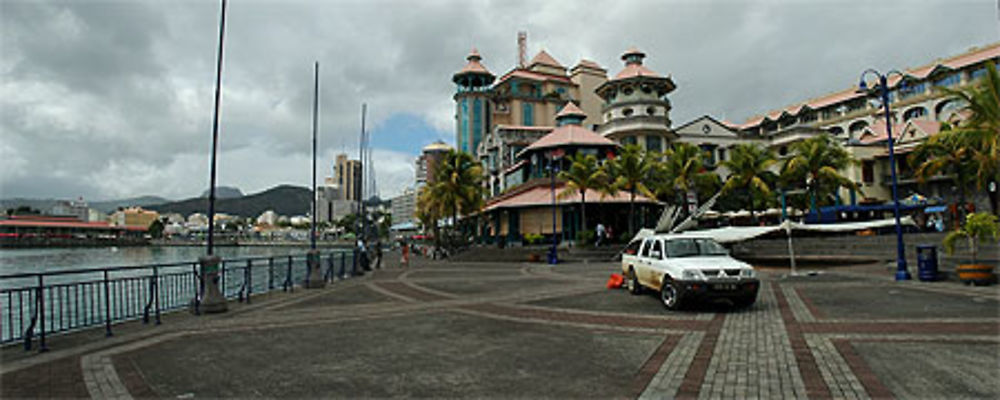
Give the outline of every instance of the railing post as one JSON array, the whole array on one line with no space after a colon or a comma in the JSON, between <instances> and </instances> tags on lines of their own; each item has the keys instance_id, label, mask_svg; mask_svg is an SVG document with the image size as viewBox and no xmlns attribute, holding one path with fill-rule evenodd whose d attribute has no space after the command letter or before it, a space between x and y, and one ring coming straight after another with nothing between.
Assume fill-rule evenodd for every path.
<instances>
[{"instance_id":1,"label":"railing post","mask_svg":"<svg viewBox=\"0 0 1000 400\"><path fill-rule=\"evenodd\" d=\"M159 288L158 271L158 267L154 266L153 268L154 284L154 291L155 313L155 324L160 326L161 322L161 316L160 301Z\"/></svg>"},{"instance_id":2,"label":"railing post","mask_svg":"<svg viewBox=\"0 0 1000 400\"><path fill-rule=\"evenodd\" d=\"M109 273L107 269L103 269L103 278L105 306L105 319L106 337L111 337L113 334L111 328L111 316L110 312L111 308Z\"/></svg>"},{"instance_id":3,"label":"railing post","mask_svg":"<svg viewBox=\"0 0 1000 400\"><path fill-rule=\"evenodd\" d=\"M274 274L273 270L274 264L274 260L273 256L268 258L268 290L269 292L273 290L274 288Z\"/></svg>"},{"instance_id":4,"label":"railing post","mask_svg":"<svg viewBox=\"0 0 1000 400\"><path fill-rule=\"evenodd\" d=\"M292 270L293 262L293 256L289 255L288 260L286 272L286 278L284 284L285 290L292 292L293 290Z\"/></svg>"},{"instance_id":5,"label":"railing post","mask_svg":"<svg viewBox=\"0 0 1000 400\"><path fill-rule=\"evenodd\" d=\"M44 287L43 274L38 274L38 293L40 305L40 330L41 328L40 337L40 343L39 352L45 352L48 350L46 345L45 304Z\"/></svg>"},{"instance_id":6,"label":"railing post","mask_svg":"<svg viewBox=\"0 0 1000 400\"><path fill-rule=\"evenodd\" d=\"M252 282L252 260L248 259L246 269L245 284L247 288L246 303L250 305L250 299L252 292L253 287Z\"/></svg>"},{"instance_id":7,"label":"railing post","mask_svg":"<svg viewBox=\"0 0 1000 400\"><path fill-rule=\"evenodd\" d=\"M341 262L339 275L338 275L340 279L344 279L343 278L346 273L346 252L341 252Z\"/></svg>"}]
</instances>

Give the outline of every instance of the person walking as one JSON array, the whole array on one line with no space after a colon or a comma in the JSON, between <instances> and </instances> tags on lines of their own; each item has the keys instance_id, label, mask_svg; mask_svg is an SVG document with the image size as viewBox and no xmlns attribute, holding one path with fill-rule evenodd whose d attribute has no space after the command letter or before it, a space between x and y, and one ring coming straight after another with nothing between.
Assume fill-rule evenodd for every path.
<instances>
[{"instance_id":1,"label":"person walking","mask_svg":"<svg viewBox=\"0 0 1000 400\"><path fill-rule=\"evenodd\" d=\"M408 267L409 261L410 251L410 247L404 238L402 242L401 251L402 255L400 265L404 268Z\"/></svg>"},{"instance_id":2,"label":"person walking","mask_svg":"<svg viewBox=\"0 0 1000 400\"><path fill-rule=\"evenodd\" d=\"M382 246L381 241L377 239L374 245L375 254L376 260L375 265L375 269L381 269L382 257L383 256L382 251Z\"/></svg>"},{"instance_id":3,"label":"person walking","mask_svg":"<svg viewBox=\"0 0 1000 400\"><path fill-rule=\"evenodd\" d=\"M358 275L363 275L365 271L370 271L368 254L364 238L359 238L357 242L359 258L359 265L361 270Z\"/></svg>"}]
</instances>

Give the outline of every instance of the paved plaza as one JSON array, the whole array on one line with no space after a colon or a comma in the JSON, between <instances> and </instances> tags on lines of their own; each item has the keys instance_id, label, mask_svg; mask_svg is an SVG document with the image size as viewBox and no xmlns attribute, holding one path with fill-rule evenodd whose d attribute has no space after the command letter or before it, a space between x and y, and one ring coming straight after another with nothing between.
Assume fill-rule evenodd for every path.
<instances>
[{"instance_id":1,"label":"paved plaza","mask_svg":"<svg viewBox=\"0 0 1000 400\"><path fill-rule=\"evenodd\" d=\"M392 397L557 398L992 398L1000 398L1000 291L995 287L967 287L954 283L892 282L892 271L883 265L825 267L814 275L787 276L786 270L762 269L763 286L755 306L740 311L723 304L702 306L681 312L667 312L653 295L632 296L623 290L608 290L603 284L618 265L612 262L547 265L519 263L454 263L419 260L407 270L391 266L364 277L335 282L324 289L281 292L255 297L252 304L232 302L227 314L197 317L182 313L168 315L161 326L125 324L109 339L99 330L49 338L50 351L40 354L13 347L3 349L2 397L177 398L388 398Z\"/></svg>"}]
</instances>

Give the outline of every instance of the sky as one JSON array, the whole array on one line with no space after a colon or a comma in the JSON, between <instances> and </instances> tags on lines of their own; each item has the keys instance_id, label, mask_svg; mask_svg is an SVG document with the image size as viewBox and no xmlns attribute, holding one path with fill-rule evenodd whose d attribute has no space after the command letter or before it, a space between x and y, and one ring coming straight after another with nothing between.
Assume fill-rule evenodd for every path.
<instances>
[{"instance_id":1,"label":"sky","mask_svg":"<svg viewBox=\"0 0 1000 400\"><path fill-rule=\"evenodd\" d=\"M389 198L413 183L413 161L422 146L438 139L454 143L453 73L462 68L470 48L478 48L485 66L498 76L515 66L517 31L527 31L529 58L543 48L567 67L584 58L598 62L613 75L622 68L620 54L633 45L646 52L645 66L671 76L679 88L670 95L674 127L706 114L739 123L754 115L854 85L863 69L904 69L1000 41L1000 0L823 1L819 0L747 1L588 0L584 1L375 0L341 1L229 0L225 32L218 182L252 194L280 184L311 185L313 63L320 63L319 177L328 176L336 153L357 154L362 103L366 103L379 194ZM149 195L178 199L197 196L208 187L220 2L214 1L135 1L113 0L38 1L0 0L0 197L78 198L104 200Z\"/></svg>"}]
</instances>

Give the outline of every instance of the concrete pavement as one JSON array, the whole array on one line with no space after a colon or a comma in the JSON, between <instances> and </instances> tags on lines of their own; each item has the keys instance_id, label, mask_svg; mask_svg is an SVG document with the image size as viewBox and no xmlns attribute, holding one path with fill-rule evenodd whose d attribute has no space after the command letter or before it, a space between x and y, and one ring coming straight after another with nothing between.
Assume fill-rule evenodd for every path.
<instances>
[{"instance_id":1,"label":"concrete pavement","mask_svg":"<svg viewBox=\"0 0 1000 400\"><path fill-rule=\"evenodd\" d=\"M885 265L828 267L815 276L787 276L783 270L765 270L757 305L737 311L725 305L708 305L681 312L666 312L653 295L636 296L603 287L608 275L617 270L614 263L563 264L553 268L541 264L432 262L418 259L410 269L386 268L362 278L333 283L325 288L264 295L249 305L232 302L229 314L199 317L174 313L159 327L125 324L108 340L91 331L51 338L47 354L26 353L17 347L4 348L0 382L2 397L189 398L223 397L362 398L423 397L552 398L1000 398L1000 291L995 287L964 287L951 283L893 282Z\"/></svg>"}]
</instances>

